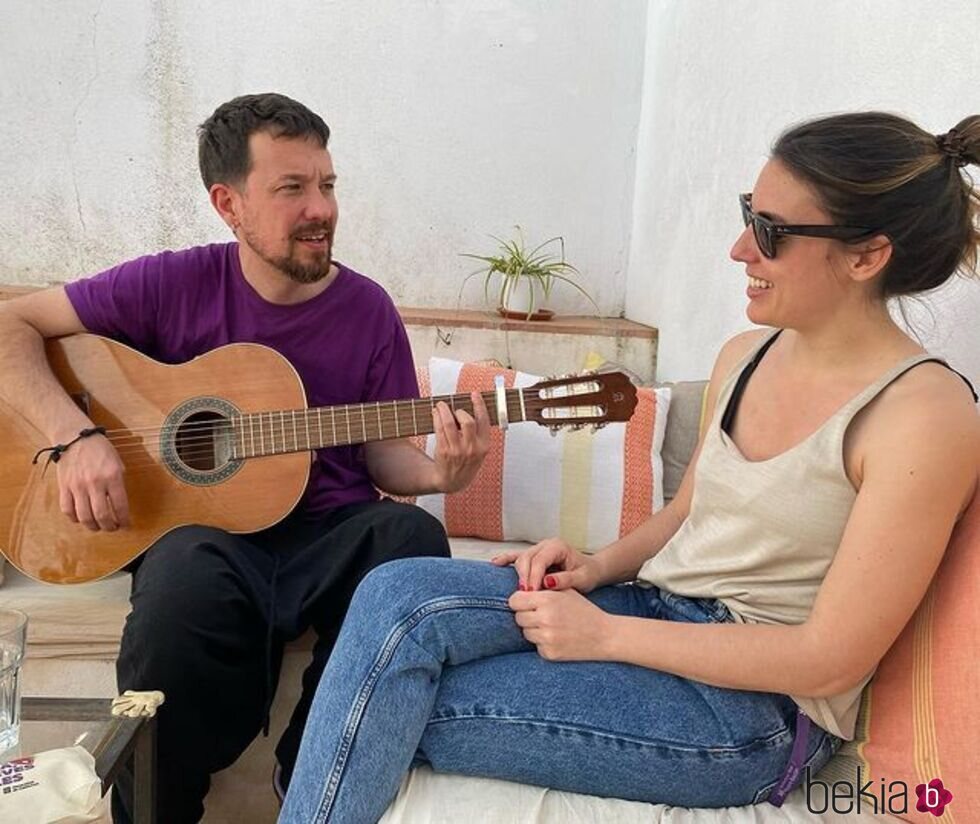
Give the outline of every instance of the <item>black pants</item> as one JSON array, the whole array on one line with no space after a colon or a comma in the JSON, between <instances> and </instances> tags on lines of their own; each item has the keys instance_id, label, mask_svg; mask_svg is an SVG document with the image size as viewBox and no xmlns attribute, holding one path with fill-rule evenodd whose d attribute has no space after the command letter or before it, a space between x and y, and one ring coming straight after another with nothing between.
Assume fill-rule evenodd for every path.
<instances>
[{"instance_id":1,"label":"black pants","mask_svg":"<svg viewBox=\"0 0 980 824\"><path fill-rule=\"evenodd\" d=\"M158 712L158 754L157 820L163 824L189 824L200 820L211 774L232 764L262 728L277 684L284 646L313 626L318 637L311 664L303 675L302 696L275 751L286 780L290 777L311 702L355 588L366 573L386 561L410 556L449 556L448 541L440 523L418 507L384 500L340 507L316 522L294 515L266 531L240 536L204 526L179 527L150 547L134 572L131 600L133 608L125 624L117 667L118 690L162 690L167 698ZM116 824L131 822L132 775L127 773L117 783L112 806Z\"/></svg>"}]
</instances>

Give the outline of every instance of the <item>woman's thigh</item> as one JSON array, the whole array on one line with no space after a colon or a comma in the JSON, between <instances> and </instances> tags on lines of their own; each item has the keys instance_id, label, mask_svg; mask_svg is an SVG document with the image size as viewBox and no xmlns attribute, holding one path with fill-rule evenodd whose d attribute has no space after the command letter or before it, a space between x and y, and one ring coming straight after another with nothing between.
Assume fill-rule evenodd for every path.
<instances>
[{"instance_id":1,"label":"woman's thigh","mask_svg":"<svg viewBox=\"0 0 980 824\"><path fill-rule=\"evenodd\" d=\"M486 776L590 794L687 806L723 806L753 803L779 778L789 756L796 707L786 696L716 688L661 672L626 664L587 662L548 662L531 651L472 662L446 669L417 757L440 771ZM829 740L819 732L811 738L808 755L815 770L831 755Z\"/></svg>"},{"instance_id":2,"label":"woman's thigh","mask_svg":"<svg viewBox=\"0 0 980 824\"><path fill-rule=\"evenodd\" d=\"M367 575L356 592L341 632L348 648L384 650L410 629L416 641L445 663L456 664L507 653L534 650L525 639L507 602L517 587L517 576L512 567L502 568L483 562L438 558L414 558L393 561L379 566ZM606 611L626 615L647 615L649 596L631 586L610 586L596 591L587 596Z\"/></svg>"}]
</instances>

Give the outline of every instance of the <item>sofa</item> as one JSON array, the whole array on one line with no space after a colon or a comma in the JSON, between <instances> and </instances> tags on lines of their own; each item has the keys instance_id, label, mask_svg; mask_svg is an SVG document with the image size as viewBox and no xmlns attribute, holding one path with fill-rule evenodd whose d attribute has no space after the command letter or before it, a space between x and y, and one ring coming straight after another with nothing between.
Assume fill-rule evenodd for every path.
<instances>
[{"instance_id":1,"label":"sofa","mask_svg":"<svg viewBox=\"0 0 980 824\"><path fill-rule=\"evenodd\" d=\"M923 663L921 650L946 618L943 609L969 610L975 646L979 615L973 605L980 604L976 581L980 580L980 503L954 536L963 546L944 582L943 569L930 593L927 618L919 612L881 668L889 673L889 703L909 702L909 723L881 721L882 712L872 715L870 699L862 709L859 740L845 748L818 777L828 788L835 780L850 780L854 769L864 766L864 775L915 782L917 776L947 775L953 761L947 754L970 759L972 750L956 738L975 734L977 721L960 722L961 731L923 737L909 728L918 728L926 701L934 729L937 706L952 693L976 692L980 677L975 660L954 646L940 652L952 669L935 682L939 692L924 698L907 685L915 679L921 682L934 668L930 658ZM884 809L855 811L843 804L813 813L803 788L794 791L780 810L769 805L719 810L693 810L586 796L499 781L438 774L420 767L407 776L399 793L382 820L387 823L476 821L501 822L698 822L702 824L739 824L743 822L898 821ZM121 572L92 584L55 587L32 582L8 565L0 603L25 610L31 617L28 652L23 672L23 688L26 695L101 697L115 695L114 662L128 605L129 576ZM306 637L288 647L271 717L271 735L257 738L234 766L216 775L206 803L205 823L274 822L278 808L271 784L274 746L298 695L301 674L308 658L312 638ZM704 381L661 385L653 399L664 406L652 450L651 472L659 473L658 489L646 505L656 509L671 499L695 446L701 421ZM526 542L491 533L491 538L454 534L468 529L451 528L451 548L455 557L485 560L505 547L527 546ZM962 801L970 791L969 804L977 804L976 791L947 781ZM453 524L448 505L443 503L441 513ZM432 389L430 376L422 374L423 384ZM503 483L498 479L484 485L488 489ZM418 501L432 512L432 501ZM630 527L624 515L622 529ZM963 564L972 564L965 575Z\"/></svg>"}]
</instances>

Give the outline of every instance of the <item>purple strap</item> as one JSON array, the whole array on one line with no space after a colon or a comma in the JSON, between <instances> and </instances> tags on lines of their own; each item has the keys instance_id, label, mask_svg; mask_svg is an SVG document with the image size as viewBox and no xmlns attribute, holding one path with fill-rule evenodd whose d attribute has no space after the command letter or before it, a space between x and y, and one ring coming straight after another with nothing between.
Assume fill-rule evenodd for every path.
<instances>
[{"instance_id":1,"label":"purple strap","mask_svg":"<svg viewBox=\"0 0 980 824\"><path fill-rule=\"evenodd\" d=\"M769 803L777 807L781 806L789 792L793 790L799 781L803 768L811 723L810 719L802 710L798 710L792 751L782 776L768 798Z\"/></svg>"}]
</instances>

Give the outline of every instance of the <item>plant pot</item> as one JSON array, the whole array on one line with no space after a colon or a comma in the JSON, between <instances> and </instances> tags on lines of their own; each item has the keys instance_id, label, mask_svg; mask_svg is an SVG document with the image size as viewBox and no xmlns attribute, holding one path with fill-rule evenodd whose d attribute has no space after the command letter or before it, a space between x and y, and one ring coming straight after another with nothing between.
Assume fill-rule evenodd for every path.
<instances>
[{"instance_id":1,"label":"plant pot","mask_svg":"<svg viewBox=\"0 0 980 824\"><path fill-rule=\"evenodd\" d=\"M498 313L506 318L520 320L549 320L554 316L554 312L540 306L540 300L544 297L542 288L537 284L533 283L531 278L522 276L508 280L501 293L501 304L498 308ZM535 299L532 303L532 294Z\"/></svg>"}]
</instances>

